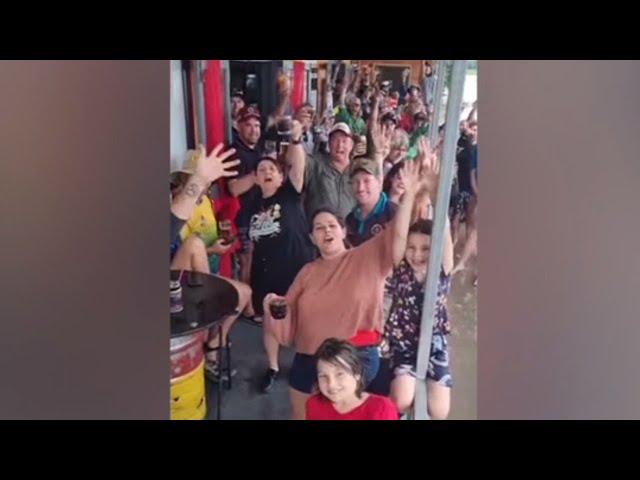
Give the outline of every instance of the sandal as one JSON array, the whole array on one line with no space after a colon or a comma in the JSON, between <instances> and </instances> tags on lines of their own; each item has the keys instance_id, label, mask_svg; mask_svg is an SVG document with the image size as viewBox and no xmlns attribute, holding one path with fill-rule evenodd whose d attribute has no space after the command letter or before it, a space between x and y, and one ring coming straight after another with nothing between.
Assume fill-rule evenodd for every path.
<instances>
[{"instance_id":1,"label":"sandal","mask_svg":"<svg viewBox=\"0 0 640 480\"><path fill-rule=\"evenodd\" d=\"M237 370L233 369L223 369L222 375L219 360L219 352L224 348L228 348L232 346L231 338L227 335L226 342L226 347L215 346L215 347L210 346L209 343L204 343L205 363L205 376L216 383L221 377L223 381L228 382L230 378L236 375ZM209 354L215 354L210 356Z\"/></svg>"},{"instance_id":2,"label":"sandal","mask_svg":"<svg viewBox=\"0 0 640 480\"><path fill-rule=\"evenodd\" d=\"M221 379L224 383L230 381L230 377L234 377L237 373L237 369L233 369L229 372L225 371L221 373L220 367L217 361L207 358L205 361L205 376L210 380L215 383L219 382Z\"/></svg>"}]
</instances>

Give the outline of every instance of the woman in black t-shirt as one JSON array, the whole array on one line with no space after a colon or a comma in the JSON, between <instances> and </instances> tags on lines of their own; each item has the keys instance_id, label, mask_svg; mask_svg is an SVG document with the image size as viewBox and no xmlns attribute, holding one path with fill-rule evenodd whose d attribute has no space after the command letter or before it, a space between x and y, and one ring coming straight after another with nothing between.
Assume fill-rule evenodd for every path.
<instances>
[{"instance_id":1,"label":"woman in black t-shirt","mask_svg":"<svg viewBox=\"0 0 640 480\"><path fill-rule=\"evenodd\" d=\"M258 163L256 169L256 183L260 188L262 194L255 198L249 212L249 235L254 247L252 257L251 279L250 283L253 291L252 300L256 315L263 316L263 300L268 293L285 294L300 270L306 263L313 260L313 246L308 234L308 227L302 203L301 193L303 186L305 162L305 153L301 143L302 129L300 122L294 121L287 157L290 168L289 174L285 177L283 166L272 157L264 157ZM264 344L269 361L269 368L262 389L268 390L276 378L278 370L278 344L275 338L265 335Z\"/></svg>"}]
</instances>

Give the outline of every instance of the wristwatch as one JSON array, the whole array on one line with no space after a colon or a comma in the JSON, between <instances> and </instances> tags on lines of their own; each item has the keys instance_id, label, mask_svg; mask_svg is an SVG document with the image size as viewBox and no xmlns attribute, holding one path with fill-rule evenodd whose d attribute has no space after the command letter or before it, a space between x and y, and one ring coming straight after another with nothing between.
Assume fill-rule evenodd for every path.
<instances>
[{"instance_id":1,"label":"wristwatch","mask_svg":"<svg viewBox=\"0 0 640 480\"><path fill-rule=\"evenodd\" d=\"M299 139L291 139L291 143L294 145L297 145L302 143L302 137L297 138Z\"/></svg>"}]
</instances>

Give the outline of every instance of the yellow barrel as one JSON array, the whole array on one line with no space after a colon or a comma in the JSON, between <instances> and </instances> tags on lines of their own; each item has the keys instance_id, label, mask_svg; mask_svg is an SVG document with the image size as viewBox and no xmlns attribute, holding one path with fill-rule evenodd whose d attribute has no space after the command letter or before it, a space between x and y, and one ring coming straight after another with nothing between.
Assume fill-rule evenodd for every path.
<instances>
[{"instance_id":1,"label":"yellow barrel","mask_svg":"<svg viewBox=\"0 0 640 480\"><path fill-rule=\"evenodd\" d=\"M202 343L204 339L203 335L200 333L171 340L171 420L201 420L205 418L207 410L206 402L204 369L205 361Z\"/></svg>"},{"instance_id":2,"label":"yellow barrel","mask_svg":"<svg viewBox=\"0 0 640 480\"><path fill-rule=\"evenodd\" d=\"M201 420L205 418L207 411L205 389L204 362L203 360L198 367L192 372L182 377L172 379L171 384L171 420Z\"/></svg>"}]
</instances>

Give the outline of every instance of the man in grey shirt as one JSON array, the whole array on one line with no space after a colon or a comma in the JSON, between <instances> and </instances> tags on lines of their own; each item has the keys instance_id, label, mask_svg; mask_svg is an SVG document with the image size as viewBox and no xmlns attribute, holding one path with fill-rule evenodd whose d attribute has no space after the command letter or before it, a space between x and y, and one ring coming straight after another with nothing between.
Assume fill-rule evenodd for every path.
<instances>
[{"instance_id":1,"label":"man in grey shirt","mask_svg":"<svg viewBox=\"0 0 640 480\"><path fill-rule=\"evenodd\" d=\"M348 125L344 123L336 123L329 132L329 155L319 153L307 156L306 163L304 189L306 196L305 208L308 219L319 207L329 207L344 219L356 205L356 202L351 183L350 172L350 158L354 145L352 133Z\"/></svg>"}]
</instances>

